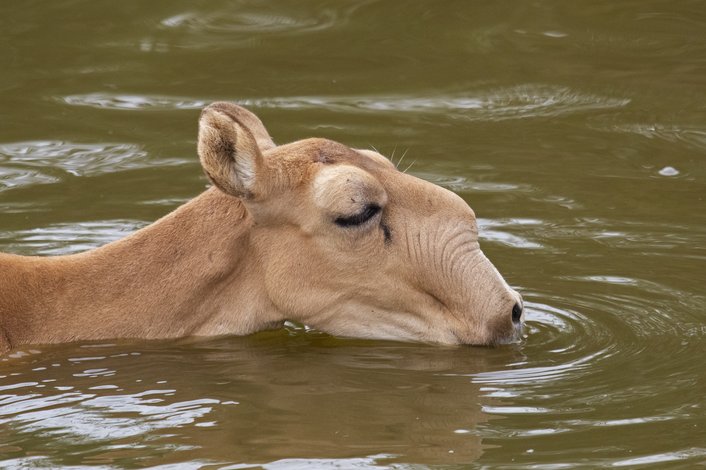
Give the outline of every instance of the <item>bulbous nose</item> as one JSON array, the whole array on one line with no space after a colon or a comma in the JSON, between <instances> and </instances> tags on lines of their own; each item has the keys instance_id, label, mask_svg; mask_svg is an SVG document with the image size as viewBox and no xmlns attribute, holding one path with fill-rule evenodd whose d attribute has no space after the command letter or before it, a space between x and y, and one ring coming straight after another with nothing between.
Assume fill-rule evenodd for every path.
<instances>
[{"instance_id":1,"label":"bulbous nose","mask_svg":"<svg viewBox=\"0 0 706 470\"><path fill-rule=\"evenodd\" d=\"M518 324L520 323L522 315L523 309L520 303L515 303L512 310L512 319L513 323Z\"/></svg>"}]
</instances>

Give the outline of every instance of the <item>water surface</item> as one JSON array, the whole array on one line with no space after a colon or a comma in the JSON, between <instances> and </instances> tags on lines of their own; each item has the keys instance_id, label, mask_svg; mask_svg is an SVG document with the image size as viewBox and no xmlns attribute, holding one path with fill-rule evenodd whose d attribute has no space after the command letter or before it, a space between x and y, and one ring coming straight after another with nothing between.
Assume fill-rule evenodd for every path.
<instances>
[{"instance_id":1,"label":"water surface","mask_svg":"<svg viewBox=\"0 0 706 470\"><path fill-rule=\"evenodd\" d=\"M237 100L260 115L278 143L317 135L385 153L411 173L458 192L478 213L483 249L527 302L527 336L522 344L499 348L459 348L337 339L293 324L279 332L195 341L87 343L22 349L0 360L0 467L314 468L689 468L706 461L706 368L702 359L706 334L706 204L706 7L699 1L512 2L252 1L97 2L59 0L2 4L0 18L0 251L45 255L76 253L115 240L153 221L202 191L206 183L194 154L198 109L215 99Z\"/></svg>"}]
</instances>

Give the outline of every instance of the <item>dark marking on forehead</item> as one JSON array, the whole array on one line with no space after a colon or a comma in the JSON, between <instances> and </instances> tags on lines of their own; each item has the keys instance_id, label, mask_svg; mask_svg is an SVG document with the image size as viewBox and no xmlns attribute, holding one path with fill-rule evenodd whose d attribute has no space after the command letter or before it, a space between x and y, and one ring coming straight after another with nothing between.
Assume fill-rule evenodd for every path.
<instances>
[{"instance_id":1,"label":"dark marking on forehead","mask_svg":"<svg viewBox=\"0 0 706 470\"><path fill-rule=\"evenodd\" d=\"M325 164L329 164L333 163L333 159L320 149L316 149L314 161L316 162Z\"/></svg>"}]
</instances>

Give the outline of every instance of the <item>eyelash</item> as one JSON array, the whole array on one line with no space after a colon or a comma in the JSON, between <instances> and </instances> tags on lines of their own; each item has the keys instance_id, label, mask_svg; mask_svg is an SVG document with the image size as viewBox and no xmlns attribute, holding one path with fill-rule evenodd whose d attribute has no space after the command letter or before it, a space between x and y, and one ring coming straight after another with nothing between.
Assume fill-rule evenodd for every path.
<instances>
[{"instance_id":1,"label":"eyelash","mask_svg":"<svg viewBox=\"0 0 706 470\"><path fill-rule=\"evenodd\" d=\"M372 218L376 215L381 211L381 207L376 204L368 204L361 212L352 216L346 217L340 217L336 218L334 222L341 227L349 227L361 225Z\"/></svg>"}]
</instances>

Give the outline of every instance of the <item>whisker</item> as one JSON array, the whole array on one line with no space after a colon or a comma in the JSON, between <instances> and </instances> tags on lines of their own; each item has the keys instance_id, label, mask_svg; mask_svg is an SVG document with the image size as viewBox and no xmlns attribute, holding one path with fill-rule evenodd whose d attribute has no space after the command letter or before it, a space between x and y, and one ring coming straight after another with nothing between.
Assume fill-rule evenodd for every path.
<instances>
[{"instance_id":1,"label":"whisker","mask_svg":"<svg viewBox=\"0 0 706 470\"><path fill-rule=\"evenodd\" d=\"M399 168L400 165L404 159L409 149L408 147L403 153L398 162L396 166Z\"/></svg>"},{"instance_id":2,"label":"whisker","mask_svg":"<svg viewBox=\"0 0 706 470\"><path fill-rule=\"evenodd\" d=\"M407 173L407 172L416 162L416 160L415 160L413 161L412 161L408 167L403 171L403 173Z\"/></svg>"}]
</instances>

